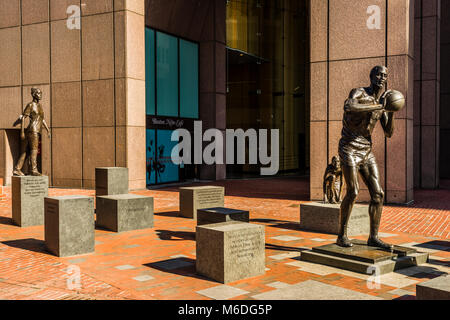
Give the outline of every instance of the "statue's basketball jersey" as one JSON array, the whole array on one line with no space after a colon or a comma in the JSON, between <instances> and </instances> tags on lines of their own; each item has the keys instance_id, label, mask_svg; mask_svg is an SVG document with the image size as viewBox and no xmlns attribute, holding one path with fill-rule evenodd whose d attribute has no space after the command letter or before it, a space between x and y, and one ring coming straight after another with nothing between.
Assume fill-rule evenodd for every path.
<instances>
[{"instance_id":1,"label":"statue's basketball jersey","mask_svg":"<svg viewBox=\"0 0 450 320\"><path fill-rule=\"evenodd\" d=\"M40 104L33 102L29 104L28 104L24 112L24 115L29 117L30 118L30 122L28 127L27 128L27 133L41 133L44 116L44 113Z\"/></svg>"},{"instance_id":2,"label":"statue's basketball jersey","mask_svg":"<svg viewBox=\"0 0 450 320\"><path fill-rule=\"evenodd\" d=\"M347 109L347 100L344 108L343 127L339 144L339 155L343 163L348 166L357 166L363 164L374 162L375 158L372 152L372 132L377 122L381 117L383 112L382 110L369 112L353 112ZM365 88L353 89L352 92L356 90L363 94L359 99L361 104L378 103L376 99L368 94Z\"/></svg>"}]
</instances>

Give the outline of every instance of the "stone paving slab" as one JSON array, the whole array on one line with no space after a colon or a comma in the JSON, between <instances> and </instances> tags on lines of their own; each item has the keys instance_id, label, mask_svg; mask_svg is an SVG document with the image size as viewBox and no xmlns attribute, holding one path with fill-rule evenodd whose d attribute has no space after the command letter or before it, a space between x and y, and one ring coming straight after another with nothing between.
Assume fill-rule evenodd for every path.
<instances>
[{"instance_id":1,"label":"stone paving slab","mask_svg":"<svg viewBox=\"0 0 450 320\"><path fill-rule=\"evenodd\" d=\"M384 300L380 298L372 295L365 294L331 285L312 280L309 280L298 284L253 296L254 299L261 300Z\"/></svg>"},{"instance_id":2,"label":"stone paving slab","mask_svg":"<svg viewBox=\"0 0 450 320\"><path fill-rule=\"evenodd\" d=\"M247 291L232 287L233 286L224 285L220 285L222 286L219 286L203 290L196 292L198 293L209 298L217 300L226 300L234 298L248 293Z\"/></svg>"},{"instance_id":3,"label":"stone paving slab","mask_svg":"<svg viewBox=\"0 0 450 320\"><path fill-rule=\"evenodd\" d=\"M300 256L300 252L289 252L287 253L283 253L271 256L268 257L275 260L282 260L291 258L298 257Z\"/></svg>"},{"instance_id":4,"label":"stone paving slab","mask_svg":"<svg viewBox=\"0 0 450 320\"><path fill-rule=\"evenodd\" d=\"M302 240L302 238L293 236L291 236L285 235L287 236L282 236L272 237L271 239L279 241L283 241L286 242Z\"/></svg>"},{"instance_id":5,"label":"stone paving slab","mask_svg":"<svg viewBox=\"0 0 450 320\"><path fill-rule=\"evenodd\" d=\"M393 295L404 296L408 295L412 295L413 293L413 292L401 289L397 289L387 292Z\"/></svg>"},{"instance_id":6,"label":"stone paving slab","mask_svg":"<svg viewBox=\"0 0 450 320\"><path fill-rule=\"evenodd\" d=\"M147 275L142 275L144 276L139 276L132 278L135 280L140 282L144 282L149 281L155 279L154 277Z\"/></svg>"},{"instance_id":7,"label":"stone paving slab","mask_svg":"<svg viewBox=\"0 0 450 320\"><path fill-rule=\"evenodd\" d=\"M290 286L291 285L283 282L277 281L272 283L267 284L267 286L274 288L279 289L285 288Z\"/></svg>"}]
</instances>

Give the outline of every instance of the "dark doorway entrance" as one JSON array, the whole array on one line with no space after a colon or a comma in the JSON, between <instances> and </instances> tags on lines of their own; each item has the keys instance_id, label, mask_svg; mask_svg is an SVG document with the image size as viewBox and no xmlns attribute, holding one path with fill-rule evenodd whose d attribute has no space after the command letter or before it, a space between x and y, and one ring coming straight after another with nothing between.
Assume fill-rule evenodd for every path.
<instances>
[{"instance_id":1,"label":"dark doorway entrance","mask_svg":"<svg viewBox=\"0 0 450 320\"><path fill-rule=\"evenodd\" d=\"M227 7L227 129L278 129L280 136L280 161L279 174L293 173L306 175L309 171L309 104L306 100L306 94L309 90L309 79L307 79L307 64L309 52L307 22L308 12L307 1L291 0L278 1L274 0L259 1L255 0L229 0ZM260 175L260 165L227 165L227 178L238 178Z\"/></svg>"}]
</instances>

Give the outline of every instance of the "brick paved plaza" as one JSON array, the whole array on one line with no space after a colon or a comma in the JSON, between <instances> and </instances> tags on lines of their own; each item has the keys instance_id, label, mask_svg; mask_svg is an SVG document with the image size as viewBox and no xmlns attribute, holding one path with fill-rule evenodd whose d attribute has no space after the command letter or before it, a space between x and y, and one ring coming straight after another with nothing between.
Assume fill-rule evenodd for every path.
<instances>
[{"instance_id":1,"label":"brick paved plaza","mask_svg":"<svg viewBox=\"0 0 450 320\"><path fill-rule=\"evenodd\" d=\"M176 300L245 299L275 299L281 297L290 299L415 299L416 284L450 272L450 190L448 181L442 182L443 189L432 191L416 190L414 205L406 207L398 206L385 206L380 236L385 240L400 245L413 247L430 254L429 263L382 276L379 288L367 284L369 276L304 262L298 259L302 250L335 241L334 235L307 232L299 229L299 205L308 199L308 181L293 177L262 180L234 180L212 183L226 187L225 207L250 210L250 222L266 226L266 275L260 276L223 285L200 276L195 273L195 221L178 217L178 188L141 191L135 193L155 197L155 228L118 234L96 229L96 253L68 258L58 258L45 251L43 226L24 228L13 226L11 219L11 203L10 188L4 188L5 200L0 201L0 299L60 299L67 300L90 299L172 299ZM49 196L78 194L94 196L95 191L50 189ZM82 274L79 288L68 287L68 281L77 269L77 265Z\"/></svg>"}]
</instances>

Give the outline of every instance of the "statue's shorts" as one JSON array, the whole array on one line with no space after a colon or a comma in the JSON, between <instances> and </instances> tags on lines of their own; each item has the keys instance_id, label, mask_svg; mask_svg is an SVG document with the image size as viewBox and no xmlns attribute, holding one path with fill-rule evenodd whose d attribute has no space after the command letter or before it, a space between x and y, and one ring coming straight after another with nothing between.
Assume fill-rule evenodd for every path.
<instances>
[{"instance_id":1,"label":"statue's shorts","mask_svg":"<svg viewBox=\"0 0 450 320\"><path fill-rule=\"evenodd\" d=\"M372 146L369 141L355 140L349 140L342 138L339 144L339 155L342 164L351 167L357 167L361 166L366 165L376 164L376 160L374 155L372 151Z\"/></svg>"}]
</instances>

